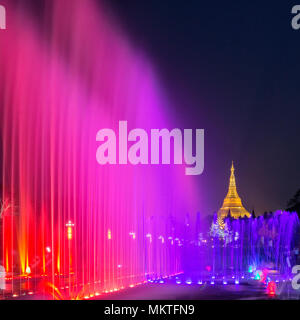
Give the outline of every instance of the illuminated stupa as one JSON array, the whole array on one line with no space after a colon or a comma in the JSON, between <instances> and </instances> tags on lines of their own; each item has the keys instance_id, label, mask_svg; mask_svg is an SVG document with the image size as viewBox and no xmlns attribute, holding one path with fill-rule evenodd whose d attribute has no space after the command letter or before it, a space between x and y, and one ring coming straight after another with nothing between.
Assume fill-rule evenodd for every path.
<instances>
[{"instance_id":1,"label":"illuminated stupa","mask_svg":"<svg viewBox=\"0 0 300 320\"><path fill-rule=\"evenodd\" d=\"M223 222L224 218L225 218L229 215L235 219L247 217L251 217L251 214L243 207L241 199L238 194L236 188L236 184L234 170L235 172L234 166L232 161L231 173L229 185L229 189L227 195L224 200L222 207L219 209L218 214L218 218L219 222Z\"/></svg>"}]
</instances>

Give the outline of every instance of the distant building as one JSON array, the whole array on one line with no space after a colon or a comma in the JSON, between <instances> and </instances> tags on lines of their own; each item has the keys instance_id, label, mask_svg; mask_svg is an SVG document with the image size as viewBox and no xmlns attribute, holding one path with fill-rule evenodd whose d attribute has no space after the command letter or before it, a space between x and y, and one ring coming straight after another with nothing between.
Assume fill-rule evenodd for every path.
<instances>
[{"instance_id":1,"label":"distant building","mask_svg":"<svg viewBox=\"0 0 300 320\"><path fill-rule=\"evenodd\" d=\"M229 216L230 216L235 219L247 217L250 218L251 214L243 207L241 199L238 194L236 188L236 184L234 170L235 172L234 166L232 161L232 163L231 172L229 184L229 189L227 195L224 200L222 207L219 209L218 214L218 220L221 225L222 225L225 218Z\"/></svg>"}]
</instances>

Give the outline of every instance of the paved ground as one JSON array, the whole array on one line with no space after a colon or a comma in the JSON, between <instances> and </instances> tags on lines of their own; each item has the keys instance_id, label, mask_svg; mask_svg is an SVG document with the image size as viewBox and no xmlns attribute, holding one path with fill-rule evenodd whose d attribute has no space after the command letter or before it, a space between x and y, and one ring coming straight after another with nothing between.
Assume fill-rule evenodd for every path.
<instances>
[{"instance_id":1,"label":"paved ground","mask_svg":"<svg viewBox=\"0 0 300 320\"><path fill-rule=\"evenodd\" d=\"M247 299L270 299L266 293L265 289L259 286L255 287L247 285L227 285L229 286L217 285L213 286L209 285L204 285L200 286L196 285L185 285L177 286L174 284L167 284L163 285L157 284L149 284L134 288L133 288L119 292L100 296L99 299L106 300L224 300Z\"/></svg>"},{"instance_id":2,"label":"paved ground","mask_svg":"<svg viewBox=\"0 0 300 320\"><path fill-rule=\"evenodd\" d=\"M291 282L277 283L277 295L273 296L268 295L265 285L259 281L253 280L250 278L241 280L237 285L235 279L231 279L225 284L220 280L211 281L212 279L201 282L194 278L183 275L169 279L159 280L149 283L144 284L131 288L124 289L120 291L109 293L103 293L98 296L87 297L91 300L95 299L100 300L257 300L290 299L300 299L300 293L292 289ZM36 294L28 294L28 291L26 295L21 294L13 299L42 300L47 297Z\"/></svg>"}]
</instances>

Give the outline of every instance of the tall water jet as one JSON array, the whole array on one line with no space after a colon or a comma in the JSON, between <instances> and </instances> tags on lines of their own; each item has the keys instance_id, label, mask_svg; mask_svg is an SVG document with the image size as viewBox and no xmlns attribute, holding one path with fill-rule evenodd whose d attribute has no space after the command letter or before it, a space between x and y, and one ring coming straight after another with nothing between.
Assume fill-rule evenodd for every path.
<instances>
[{"instance_id":1,"label":"tall water jet","mask_svg":"<svg viewBox=\"0 0 300 320\"><path fill-rule=\"evenodd\" d=\"M9 27L0 39L0 70L2 81L0 88L2 119L1 124L2 146L2 199L9 202L12 206L3 214L3 265L13 279L34 277L33 290L38 290L41 277L52 283L50 292L56 297L56 287L68 291L68 297L93 295L97 292L108 292L141 283L148 278L161 277L181 272L181 247L184 231L184 217L187 212L195 212L196 204L195 188L184 172L184 166L99 166L96 161L96 134L100 128L112 128L116 130L120 120L128 120L131 126L147 129L169 127L172 122L166 99L160 90L157 78L146 58L131 46L123 33L104 8L89 0L82 1L76 0L44 0L45 8L34 18L20 0L18 8L3 1L9 13Z\"/></svg>"}]
</instances>

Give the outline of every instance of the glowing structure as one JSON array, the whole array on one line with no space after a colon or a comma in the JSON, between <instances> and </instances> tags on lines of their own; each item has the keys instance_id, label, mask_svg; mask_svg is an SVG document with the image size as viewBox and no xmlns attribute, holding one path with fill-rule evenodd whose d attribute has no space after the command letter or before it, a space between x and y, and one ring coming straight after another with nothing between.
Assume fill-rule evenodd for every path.
<instances>
[{"instance_id":1,"label":"glowing structure","mask_svg":"<svg viewBox=\"0 0 300 320\"><path fill-rule=\"evenodd\" d=\"M234 166L232 161L231 174L229 184L229 189L222 206L219 210L218 213L218 220L220 225L223 226L223 222L225 218L229 215L235 219L247 217L250 218L251 214L243 207L241 199L237 193L235 177L234 170L235 172Z\"/></svg>"},{"instance_id":2,"label":"glowing structure","mask_svg":"<svg viewBox=\"0 0 300 320\"><path fill-rule=\"evenodd\" d=\"M67 230L67 236L68 240L72 240L73 238L73 230L74 224L70 221L66 224Z\"/></svg>"}]
</instances>

